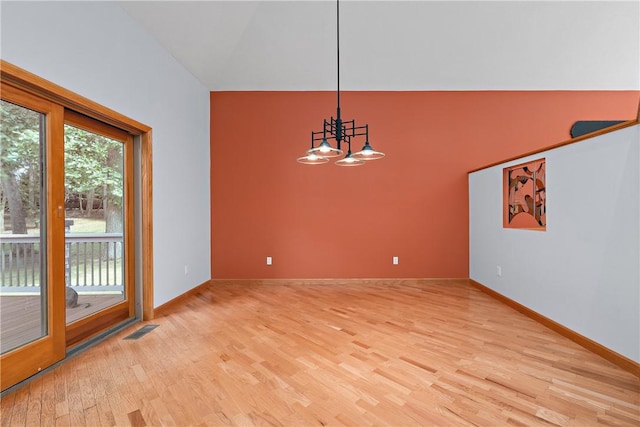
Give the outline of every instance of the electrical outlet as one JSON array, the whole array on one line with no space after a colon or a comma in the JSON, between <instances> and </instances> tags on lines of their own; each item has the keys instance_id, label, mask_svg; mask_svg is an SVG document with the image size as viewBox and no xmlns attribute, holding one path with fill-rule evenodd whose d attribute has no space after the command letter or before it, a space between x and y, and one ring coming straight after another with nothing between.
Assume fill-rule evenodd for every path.
<instances>
[{"instance_id":1,"label":"electrical outlet","mask_svg":"<svg viewBox=\"0 0 640 427\"><path fill-rule=\"evenodd\" d=\"M399 263L399 257L395 256L394 256L392 260L393 265L398 265Z\"/></svg>"},{"instance_id":2,"label":"electrical outlet","mask_svg":"<svg viewBox=\"0 0 640 427\"><path fill-rule=\"evenodd\" d=\"M266 258L266 265L272 265L272 257L268 256Z\"/></svg>"},{"instance_id":3,"label":"electrical outlet","mask_svg":"<svg viewBox=\"0 0 640 427\"><path fill-rule=\"evenodd\" d=\"M501 277L502 275L502 271L501 266L497 266L497 273L496 273L498 277Z\"/></svg>"},{"instance_id":4,"label":"electrical outlet","mask_svg":"<svg viewBox=\"0 0 640 427\"><path fill-rule=\"evenodd\" d=\"M189 267L188 265L184 265L184 275L188 275L189 271Z\"/></svg>"}]
</instances>

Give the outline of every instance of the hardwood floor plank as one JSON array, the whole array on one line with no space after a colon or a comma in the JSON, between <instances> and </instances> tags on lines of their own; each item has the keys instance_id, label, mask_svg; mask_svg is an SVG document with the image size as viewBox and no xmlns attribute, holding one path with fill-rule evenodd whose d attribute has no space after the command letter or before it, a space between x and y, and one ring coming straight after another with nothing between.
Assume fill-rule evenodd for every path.
<instances>
[{"instance_id":1,"label":"hardwood floor plank","mask_svg":"<svg viewBox=\"0 0 640 427\"><path fill-rule=\"evenodd\" d=\"M28 406L29 402L29 387L25 387L22 389L17 390L15 398L13 402L13 406L10 410L11 416L9 423L9 425L25 425L27 417Z\"/></svg>"},{"instance_id":2,"label":"hardwood floor plank","mask_svg":"<svg viewBox=\"0 0 640 427\"><path fill-rule=\"evenodd\" d=\"M116 424L111 408L108 401L104 400L105 401L100 400L96 402L96 409L98 416L99 421L99 425L106 426L115 426Z\"/></svg>"},{"instance_id":3,"label":"hardwood floor plank","mask_svg":"<svg viewBox=\"0 0 640 427\"><path fill-rule=\"evenodd\" d=\"M25 423L26 426L40 426L41 422L41 402L38 398L38 400L30 400L27 411Z\"/></svg>"},{"instance_id":4,"label":"hardwood floor plank","mask_svg":"<svg viewBox=\"0 0 640 427\"><path fill-rule=\"evenodd\" d=\"M101 423L98 411L97 405L95 405L91 407L84 408L85 424L83 425L90 426L96 426L96 427L101 425Z\"/></svg>"},{"instance_id":5,"label":"hardwood floor plank","mask_svg":"<svg viewBox=\"0 0 640 427\"><path fill-rule=\"evenodd\" d=\"M138 340L122 340L139 325L120 333L5 396L0 401L2 425L90 425L118 426L169 425L288 425L555 426L640 426L640 379L472 287L466 280L275 281L214 283L184 298L152 322L160 326Z\"/></svg>"},{"instance_id":6,"label":"hardwood floor plank","mask_svg":"<svg viewBox=\"0 0 640 427\"><path fill-rule=\"evenodd\" d=\"M164 403L164 401L159 398L151 400L150 404L153 408L155 416L155 421L151 421L157 425L175 425L186 424L181 421L177 422L173 417L171 413Z\"/></svg>"},{"instance_id":7,"label":"hardwood floor plank","mask_svg":"<svg viewBox=\"0 0 640 427\"><path fill-rule=\"evenodd\" d=\"M67 414L60 416L56 417L55 422L55 426L58 427L72 427L70 417L69 419L69 414Z\"/></svg>"},{"instance_id":8,"label":"hardwood floor plank","mask_svg":"<svg viewBox=\"0 0 640 427\"><path fill-rule=\"evenodd\" d=\"M6 426L10 425L12 415L16 397L18 395L17 390L16 392L7 394L0 397L0 426Z\"/></svg>"},{"instance_id":9,"label":"hardwood floor plank","mask_svg":"<svg viewBox=\"0 0 640 427\"><path fill-rule=\"evenodd\" d=\"M140 411L141 410L137 410L127 414L129 420L132 427L144 427L147 425L145 420Z\"/></svg>"}]
</instances>

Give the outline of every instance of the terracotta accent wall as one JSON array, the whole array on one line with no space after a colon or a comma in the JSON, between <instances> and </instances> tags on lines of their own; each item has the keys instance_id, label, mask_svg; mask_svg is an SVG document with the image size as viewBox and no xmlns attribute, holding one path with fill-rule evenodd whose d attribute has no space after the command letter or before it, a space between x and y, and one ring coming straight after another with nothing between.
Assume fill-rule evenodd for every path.
<instances>
[{"instance_id":1,"label":"terracotta accent wall","mask_svg":"<svg viewBox=\"0 0 640 427\"><path fill-rule=\"evenodd\" d=\"M335 92L211 92L211 164L212 278L467 278L469 261L467 172L483 165L569 139L569 129L576 120L633 120L637 112L639 95L637 91L601 92L579 91L501 92L345 92L341 101L343 118L370 125L370 143L388 156L357 168L341 168L332 163L316 166L302 165L295 161L309 147L311 130L321 130L323 119L335 114ZM273 256L273 265L266 266L266 256ZM392 265L392 256L399 256L399 265Z\"/></svg>"}]
</instances>

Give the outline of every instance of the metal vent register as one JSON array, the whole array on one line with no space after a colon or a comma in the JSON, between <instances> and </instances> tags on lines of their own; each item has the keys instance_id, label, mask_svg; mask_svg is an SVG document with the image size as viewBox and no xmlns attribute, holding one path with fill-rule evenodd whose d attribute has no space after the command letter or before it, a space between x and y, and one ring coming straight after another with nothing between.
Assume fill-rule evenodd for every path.
<instances>
[{"instance_id":1,"label":"metal vent register","mask_svg":"<svg viewBox=\"0 0 640 427\"><path fill-rule=\"evenodd\" d=\"M160 325L146 325L135 332L131 334L124 338L124 340L136 340L140 338L150 332L154 329Z\"/></svg>"}]
</instances>

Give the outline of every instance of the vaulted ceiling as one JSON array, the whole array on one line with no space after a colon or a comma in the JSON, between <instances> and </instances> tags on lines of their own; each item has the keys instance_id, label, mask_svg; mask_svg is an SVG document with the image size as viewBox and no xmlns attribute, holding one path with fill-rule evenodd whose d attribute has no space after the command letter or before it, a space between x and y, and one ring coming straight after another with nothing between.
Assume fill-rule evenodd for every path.
<instances>
[{"instance_id":1,"label":"vaulted ceiling","mask_svg":"<svg viewBox=\"0 0 640 427\"><path fill-rule=\"evenodd\" d=\"M341 87L346 90L524 90L640 89L640 2L636 1L358 1L343 0L340 4ZM333 90L336 86L336 3L332 1L237 1L121 1L121 7L210 90Z\"/></svg>"}]
</instances>

